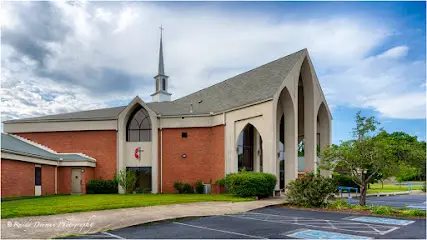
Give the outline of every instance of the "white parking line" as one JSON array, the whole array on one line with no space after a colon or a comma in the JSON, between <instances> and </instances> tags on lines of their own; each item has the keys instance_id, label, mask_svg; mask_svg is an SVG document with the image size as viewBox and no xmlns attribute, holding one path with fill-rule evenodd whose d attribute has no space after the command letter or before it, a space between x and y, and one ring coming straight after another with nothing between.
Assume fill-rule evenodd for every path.
<instances>
[{"instance_id":1,"label":"white parking line","mask_svg":"<svg viewBox=\"0 0 427 240\"><path fill-rule=\"evenodd\" d=\"M117 235L106 232L102 232L103 234L119 239L126 239Z\"/></svg>"},{"instance_id":2,"label":"white parking line","mask_svg":"<svg viewBox=\"0 0 427 240\"><path fill-rule=\"evenodd\" d=\"M177 224L190 227L196 228L209 230L214 231L225 233L237 235L253 238L262 239L267 239L264 237L252 235L250 235L234 232L223 230L217 229L206 227L194 225L187 224L179 222L174 222L172 223Z\"/></svg>"},{"instance_id":3,"label":"white parking line","mask_svg":"<svg viewBox=\"0 0 427 240\"><path fill-rule=\"evenodd\" d=\"M300 225L310 227L314 227L346 231L369 234L375 234L384 235L393 231L399 229L399 227L383 225L375 225L375 224L350 221L342 221L322 219L288 216L269 214L250 212L252 213L246 213L231 215L224 215L229 217L259 221L270 222L281 224L287 224ZM266 220L268 215L269 219Z\"/></svg>"}]
</instances>

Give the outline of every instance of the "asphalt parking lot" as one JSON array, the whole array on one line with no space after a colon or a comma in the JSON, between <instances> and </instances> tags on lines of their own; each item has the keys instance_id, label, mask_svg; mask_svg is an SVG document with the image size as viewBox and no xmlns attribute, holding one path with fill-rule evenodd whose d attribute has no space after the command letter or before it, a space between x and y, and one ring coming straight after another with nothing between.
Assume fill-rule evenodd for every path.
<instances>
[{"instance_id":1,"label":"asphalt parking lot","mask_svg":"<svg viewBox=\"0 0 427 240\"><path fill-rule=\"evenodd\" d=\"M239 238L248 239L252 238L277 239L284 238L325 239L369 239L376 238L389 239L393 238L402 239L426 239L426 220L408 219L385 218L357 215L289 209L281 207L271 207L238 214L207 217L177 221L155 223L147 225L141 225L94 234L69 238L81 238L90 239L99 238L122 239L128 238L133 239L210 239Z\"/></svg>"},{"instance_id":2,"label":"asphalt parking lot","mask_svg":"<svg viewBox=\"0 0 427 240\"><path fill-rule=\"evenodd\" d=\"M366 200L366 204L369 205L376 205L391 206L397 208L404 208L402 207L414 208L422 210L426 210L426 195L424 194L419 194L415 195L402 195L394 196L372 197L368 197ZM358 199L351 199L351 203L354 204L358 204Z\"/></svg>"}]
</instances>

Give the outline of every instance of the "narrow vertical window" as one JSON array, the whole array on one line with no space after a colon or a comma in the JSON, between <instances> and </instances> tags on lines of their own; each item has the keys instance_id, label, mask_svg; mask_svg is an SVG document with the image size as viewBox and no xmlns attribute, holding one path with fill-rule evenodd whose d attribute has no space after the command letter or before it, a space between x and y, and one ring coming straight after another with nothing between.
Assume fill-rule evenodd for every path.
<instances>
[{"instance_id":1,"label":"narrow vertical window","mask_svg":"<svg viewBox=\"0 0 427 240\"><path fill-rule=\"evenodd\" d=\"M162 80L162 88L165 92L166 90L166 80L164 77Z\"/></svg>"},{"instance_id":2,"label":"narrow vertical window","mask_svg":"<svg viewBox=\"0 0 427 240\"><path fill-rule=\"evenodd\" d=\"M35 167L35 186L41 186L41 167Z\"/></svg>"}]
</instances>

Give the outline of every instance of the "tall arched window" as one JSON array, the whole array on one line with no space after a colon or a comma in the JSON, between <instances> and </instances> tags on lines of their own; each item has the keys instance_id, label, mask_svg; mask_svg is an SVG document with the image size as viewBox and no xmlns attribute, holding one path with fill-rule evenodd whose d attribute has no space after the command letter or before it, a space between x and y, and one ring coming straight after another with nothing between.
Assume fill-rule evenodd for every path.
<instances>
[{"instance_id":1,"label":"tall arched window","mask_svg":"<svg viewBox=\"0 0 427 240\"><path fill-rule=\"evenodd\" d=\"M135 109L130 118L127 124L126 133L126 141L131 142L144 142L151 141L151 123L150 118L148 113L144 108L140 107Z\"/></svg>"}]
</instances>

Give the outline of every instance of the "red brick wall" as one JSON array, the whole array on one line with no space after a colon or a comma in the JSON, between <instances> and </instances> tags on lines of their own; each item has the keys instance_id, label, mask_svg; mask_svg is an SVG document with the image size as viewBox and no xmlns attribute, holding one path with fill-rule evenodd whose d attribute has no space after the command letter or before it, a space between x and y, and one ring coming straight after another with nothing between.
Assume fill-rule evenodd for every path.
<instances>
[{"instance_id":1,"label":"red brick wall","mask_svg":"<svg viewBox=\"0 0 427 240\"><path fill-rule=\"evenodd\" d=\"M1 197L28 196L34 196L35 192L35 163L30 163L12 160L1 159Z\"/></svg>"},{"instance_id":2,"label":"red brick wall","mask_svg":"<svg viewBox=\"0 0 427 240\"><path fill-rule=\"evenodd\" d=\"M181 181L187 183L194 184L197 180L201 180L205 183L215 183L216 180L224 177L225 168L224 149L224 126L216 126L218 127L195 128L167 129L163 129L162 170L163 192L168 193L176 192L172 185L176 181ZM188 138L181 138L181 132L187 132ZM185 153L188 158L182 158L181 155Z\"/></svg>"},{"instance_id":3,"label":"red brick wall","mask_svg":"<svg viewBox=\"0 0 427 240\"><path fill-rule=\"evenodd\" d=\"M82 175L83 184L82 189L82 194L86 194L86 186L90 180L94 179L94 168L93 168L88 167L84 168L84 173Z\"/></svg>"},{"instance_id":4,"label":"red brick wall","mask_svg":"<svg viewBox=\"0 0 427 240\"><path fill-rule=\"evenodd\" d=\"M94 179L113 179L116 169L117 148L116 139L116 131L110 130L105 130L103 131L82 131L60 132L49 132L27 133L15 133L18 135L48 147L60 153L83 153L91 157L95 158L97 162L94 174Z\"/></svg>"},{"instance_id":5,"label":"red brick wall","mask_svg":"<svg viewBox=\"0 0 427 240\"><path fill-rule=\"evenodd\" d=\"M56 166L42 165L41 164L42 172L42 178L41 195L54 195L55 193L55 170Z\"/></svg>"},{"instance_id":6,"label":"red brick wall","mask_svg":"<svg viewBox=\"0 0 427 240\"><path fill-rule=\"evenodd\" d=\"M58 170L58 194L71 194L71 167L59 167Z\"/></svg>"}]
</instances>

